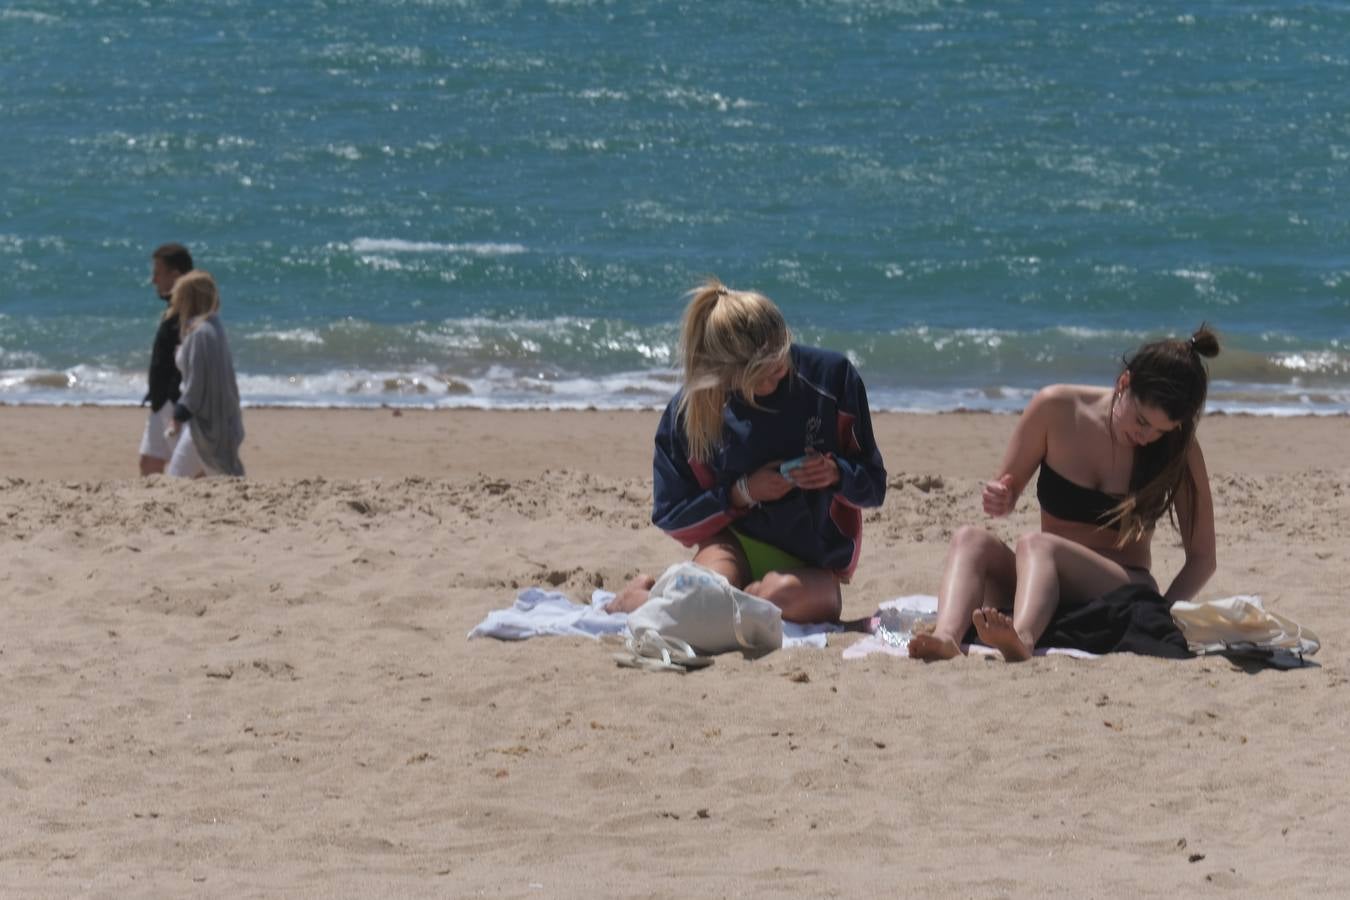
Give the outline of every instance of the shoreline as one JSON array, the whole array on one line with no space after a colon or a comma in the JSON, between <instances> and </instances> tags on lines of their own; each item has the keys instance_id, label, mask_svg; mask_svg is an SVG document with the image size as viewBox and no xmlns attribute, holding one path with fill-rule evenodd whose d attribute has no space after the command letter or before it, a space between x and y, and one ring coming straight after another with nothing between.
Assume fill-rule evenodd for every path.
<instances>
[{"instance_id":1,"label":"shoreline","mask_svg":"<svg viewBox=\"0 0 1350 900\"><path fill-rule=\"evenodd\" d=\"M407 402L336 403L282 402L241 400L242 409L271 410L356 411L389 410L436 412L470 411L494 413L601 413L605 412L628 413L660 412L664 409L665 401L658 404L630 406L582 404L565 406L533 405L446 404ZM1264 419L1350 418L1350 409L1330 409L1323 411L1292 406L1287 409L1256 411L1245 409L1217 409L1205 412L1205 417L1240 417ZM872 415L952 416L976 415L1019 416L1024 407L994 408L959 407L934 409L873 407ZM99 402L87 400L65 402L0 400L0 408L17 408L133 409L142 408L143 404L132 400Z\"/></svg>"},{"instance_id":2,"label":"shoreline","mask_svg":"<svg viewBox=\"0 0 1350 900\"><path fill-rule=\"evenodd\" d=\"M646 406L603 406L595 405L560 407L544 405L513 406L422 404L385 402L360 404L261 402L241 400L243 409L280 410L352 411L408 410L430 412L469 411L491 413L575 413L628 413L661 412L665 403ZM56 402L0 400L0 408L27 409L35 408L118 409L136 409L147 408L144 403L129 401L96 402L85 400L62 403ZM953 416L978 415L1000 416L1019 415L1023 408L991 409L958 407L949 409L872 409L872 415ZM1350 410L1322 411L1297 411L1286 413L1264 413L1245 410L1231 411L1219 409L1205 412L1204 418L1224 417L1271 418L1350 418Z\"/></svg>"}]
</instances>

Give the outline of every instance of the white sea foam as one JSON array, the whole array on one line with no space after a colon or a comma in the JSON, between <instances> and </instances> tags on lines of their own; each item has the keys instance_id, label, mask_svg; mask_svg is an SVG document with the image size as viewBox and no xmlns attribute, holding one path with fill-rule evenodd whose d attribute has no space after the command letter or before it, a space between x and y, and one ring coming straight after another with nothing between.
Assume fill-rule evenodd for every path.
<instances>
[{"instance_id":1,"label":"white sea foam","mask_svg":"<svg viewBox=\"0 0 1350 900\"><path fill-rule=\"evenodd\" d=\"M696 106L704 106L711 107L720 112L726 112L732 109L746 109L759 105L751 101L739 98L728 97L716 91L704 91L683 87L664 89L660 95L668 100L674 101L683 107Z\"/></svg>"},{"instance_id":2,"label":"white sea foam","mask_svg":"<svg viewBox=\"0 0 1350 900\"><path fill-rule=\"evenodd\" d=\"M399 271L403 270L407 267L397 259L392 257L373 254L363 254L358 258L362 263L373 269L381 271Z\"/></svg>"},{"instance_id":3,"label":"white sea foam","mask_svg":"<svg viewBox=\"0 0 1350 900\"><path fill-rule=\"evenodd\" d=\"M595 88L581 90L577 95L580 99L595 100L614 100L619 101L628 100L629 96L627 92L605 88Z\"/></svg>"},{"instance_id":4,"label":"white sea foam","mask_svg":"<svg viewBox=\"0 0 1350 900\"><path fill-rule=\"evenodd\" d=\"M571 410L595 408L656 410L663 407L678 386L678 373L673 370L640 371L588 377L549 378L508 366L495 366L474 375L451 375L430 369L411 371L335 370L311 374L267 375L241 372L237 378L245 407L270 406L310 408L391 407ZM0 404L137 406L145 390L144 374L78 366L65 372L34 369L0 371ZM1006 385L931 389L869 385L869 397L873 411L933 413L959 410L1017 414L1034 394L1034 388ZM1271 416L1344 415L1350 412L1350 390L1313 391L1290 387L1214 384L1207 411Z\"/></svg>"},{"instance_id":5,"label":"white sea foam","mask_svg":"<svg viewBox=\"0 0 1350 900\"><path fill-rule=\"evenodd\" d=\"M62 250L67 248L67 243L64 238L55 235L23 236L8 234L0 234L0 252L9 253L21 253L33 246L46 250Z\"/></svg>"},{"instance_id":6,"label":"white sea foam","mask_svg":"<svg viewBox=\"0 0 1350 900\"><path fill-rule=\"evenodd\" d=\"M605 139L591 138L570 138L550 138L544 141L544 145L551 150L562 152L566 152L574 150L583 150L595 152L603 152L608 148Z\"/></svg>"},{"instance_id":7,"label":"white sea foam","mask_svg":"<svg viewBox=\"0 0 1350 900\"><path fill-rule=\"evenodd\" d=\"M0 20L19 20L32 22L38 24L53 24L58 23L62 20L56 16L36 11L16 9L0 10Z\"/></svg>"},{"instance_id":8,"label":"white sea foam","mask_svg":"<svg viewBox=\"0 0 1350 900\"><path fill-rule=\"evenodd\" d=\"M291 329L287 330L272 330L258 332L246 335L247 340L268 340L289 343L312 345L322 345L325 341L318 333L310 329Z\"/></svg>"},{"instance_id":9,"label":"white sea foam","mask_svg":"<svg viewBox=\"0 0 1350 900\"><path fill-rule=\"evenodd\" d=\"M100 400L139 402L145 391L145 376L143 372L130 372L95 366L79 365L68 369L60 370L31 367L0 370L0 402L11 401L29 397L40 398L50 397L53 402L92 402Z\"/></svg>"},{"instance_id":10,"label":"white sea foam","mask_svg":"<svg viewBox=\"0 0 1350 900\"><path fill-rule=\"evenodd\" d=\"M1297 352L1272 355L1271 360L1275 366L1292 371L1303 373L1345 373L1350 366L1342 354L1331 351Z\"/></svg>"},{"instance_id":11,"label":"white sea foam","mask_svg":"<svg viewBox=\"0 0 1350 900\"><path fill-rule=\"evenodd\" d=\"M1056 326L1051 330L1055 333L1082 340L1132 340L1144 338L1144 332L1138 332L1094 328L1079 326Z\"/></svg>"},{"instance_id":12,"label":"white sea foam","mask_svg":"<svg viewBox=\"0 0 1350 900\"><path fill-rule=\"evenodd\" d=\"M362 155L357 147L348 143L346 144L329 144L326 148L329 153L339 158L351 161L357 161L361 159Z\"/></svg>"},{"instance_id":13,"label":"white sea foam","mask_svg":"<svg viewBox=\"0 0 1350 900\"><path fill-rule=\"evenodd\" d=\"M40 365L41 359L37 354L30 351L8 350L0 348L0 365L16 368L35 368ZM5 318L4 314L0 313L0 319Z\"/></svg>"},{"instance_id":14,"label":"white sea foam","mask_svg":"<svg viewBox=\"0 0 1350 900\"><path fill-rule=\"evenodd\" d=\"M441 253L489 256L519 254L527 252L527 248L522 244L487 242L450 243L423 242L395 239L361 238L354 239L349 246L350 250L357 253Z\"/></svg>"},{"instance_id":15,"label":"white sea foam","mask_svg":"<svg viewBox=\"0 0 1350 900\"><path fill-rule=\"evenodd\" d=\"M237 378L245 406L328 407L394 407L516 409L660 409L679 386L679 373L666 361L652 360L660 367L599 374L559 373L534 361L493 364L450 371L433 365L398 369L332 369L316 372L260 373L241 370ZM145 391L145 372L84 365L60 371L31 366L0 369L0 403L50 405L88 404L133 406L139 403ZM973 384L927 387L889 383L883 378L869 379L868 392L873 410L929 413L958 410L1015 413L1024 408L1036 389L1026 384ZM1216 380L1211 386L1208 411L1274 416L1350 414L1350 388L1340 383L1314 388L1295 377L1290 384L1262 384ZM304 328L262 334L306 344L310 338Z\"/></svg>"}]
</instances>

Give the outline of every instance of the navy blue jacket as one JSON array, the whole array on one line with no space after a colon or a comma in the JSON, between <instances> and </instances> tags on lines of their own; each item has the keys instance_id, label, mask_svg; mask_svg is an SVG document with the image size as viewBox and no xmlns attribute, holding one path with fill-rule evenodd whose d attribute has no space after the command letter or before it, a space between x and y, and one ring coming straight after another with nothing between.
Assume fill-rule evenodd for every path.
<instances>
[{"instance_id":1,"label":"navy blue jacket","mask_svg":"<svg viewBox=\"0 0 1350 900\"><path fill-rule=\"evenodd\" d=\"M886 474L872 431L864 384L853 365L842 354L793 344L790 350L791 370L772 395L756 398L759 410L733 395L724 407L722 440L709 464L692 461L678 412L680 393L669 402L655 435L653 523L688 547L707 540L729 526L791 554L811 566L832 570L845 582L856 568L861 544L862 508L881 506L885 496ZM730 494L735 481L774 460L787 460L800 456L809 448L834 455L842 479L834 488L809 491L794 489L780 499L743 510L733 507Z\"/></svg>"},{"instance_id":2,"label":"navy blue jacket","mask_svg":"<svg viewBox=\"0 0 1350 900\"><path fill-rule=\"evenodd\" d=\"M181 375L175 361L175 353L179 340L179 321L177 315L160 320L152 348L151 361L148 374L148 390L141 404L150 403L152 410L157 412L165 403L178 401L181 395Z\"/></svg>"}]
</instances>

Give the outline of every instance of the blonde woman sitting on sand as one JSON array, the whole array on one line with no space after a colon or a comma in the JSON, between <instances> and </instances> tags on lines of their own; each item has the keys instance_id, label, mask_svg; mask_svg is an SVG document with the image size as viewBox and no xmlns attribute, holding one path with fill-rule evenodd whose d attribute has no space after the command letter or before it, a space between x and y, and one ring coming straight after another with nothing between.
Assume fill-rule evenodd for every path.
<instances>
[{"instance_id":1,"label":"blonde woman sitting on sand","mask_svg":"<svg viewBox=\"0 0 1350 900\"><path fill-rule=\"evenodd\" d=\"M1216 569L1212 500L1204 461L1195 433L1207 395L1208 375L1203 360L1219 353L1217 337L1203 325L1190 339L1157 341L1140 347L1128 360L1112 389L1055 384L1039 391L1022 414L1006 450L999 475L982 488L983 507L988 516L1008 516L1038 467L1037 496L1041 506L1041 530L1023 535L1012 550L985 529L966 525L952 538L940 587L937 623L933 633L916 635L909 643L909 656L927 660L948 659L960 654L960 642L972 622L982 642L1000 650L1007 661L1028 660L1059 604L1085 602L1131 582L1158 589L1150 570L1150 546L1157 521L1165 515L1177 522L1186 560L1164 595L1171 602L1192 599Z\"/></svg>"},{"instance_id":2,"label":"blonde woman sitting on sand","mask_svg":"<svg viewBox=\"0 0 1350 900\"><path fill-rule=\"evenodd\" d=\"M735 586L777 604L786 620L805 623L837 620L841 610L840 583L848 581L858 561L863 508L879 506L885 497L886 473L873 437L865 388L854 366L841 354L794 344L781 312L767 297L755 292L730 290L713 278L691 293L682 324L683 387L667 405L655 438L653 523L687 546L698 546L694 561L723 575ZM609 609L629 612L644 603L655 580L642 574L622 590Z\"/></svg>"},{"instance_id":3,"label":"blonde woman sitting on sand","mask_svg":"<svg viewBox=\"0 0 1350 900\"><path fill-rule=\"evenodd\" d=\"M238 453L244 434L236 378L225 330L219 316L220 302L217 287L209 273L197 270L179 277L172 289L169 308L164 315L177 317L182 340L174 357L182 375L181 397L174 407L172 433L185 432L177 442L166 473L178 477L200 477L204 475L245 475Z\"/></svg>"}]
</instances>

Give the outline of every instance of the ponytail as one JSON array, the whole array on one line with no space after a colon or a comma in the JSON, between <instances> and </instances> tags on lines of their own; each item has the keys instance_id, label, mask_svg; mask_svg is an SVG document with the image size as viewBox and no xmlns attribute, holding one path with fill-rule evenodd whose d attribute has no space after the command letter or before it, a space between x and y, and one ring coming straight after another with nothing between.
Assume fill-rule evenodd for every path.
<instances>
[{"instance_id":1,"label":"ponytail","mask_svg":"<svg viewBox=\"0 0 1350 900\"><path fill-rule=\"evenodd\" d=\"M748 404L754 405L753 387L769 370L787 360L791 336L780 311L768 298L756 292L731 290L712 276L690 292L682 322L680 348L685 380L677 410L693 460L710 462L722 438L722 414L729 395L733 392Z\"/></svg>"},{"instance_id":2,"label":"ponytail","mask_svg":"<svg viewBox=\"0 0 1350 900\"><path fill-rule=\"evenodd\" d=\"M1188 341L1191 351L1199 356L1207 359L1216 357L1220 351L1220 345L1216 334L1208 327L1207 323L1202 323L1199 329L1194 332Z\"/></svg>"}]
</instances>

